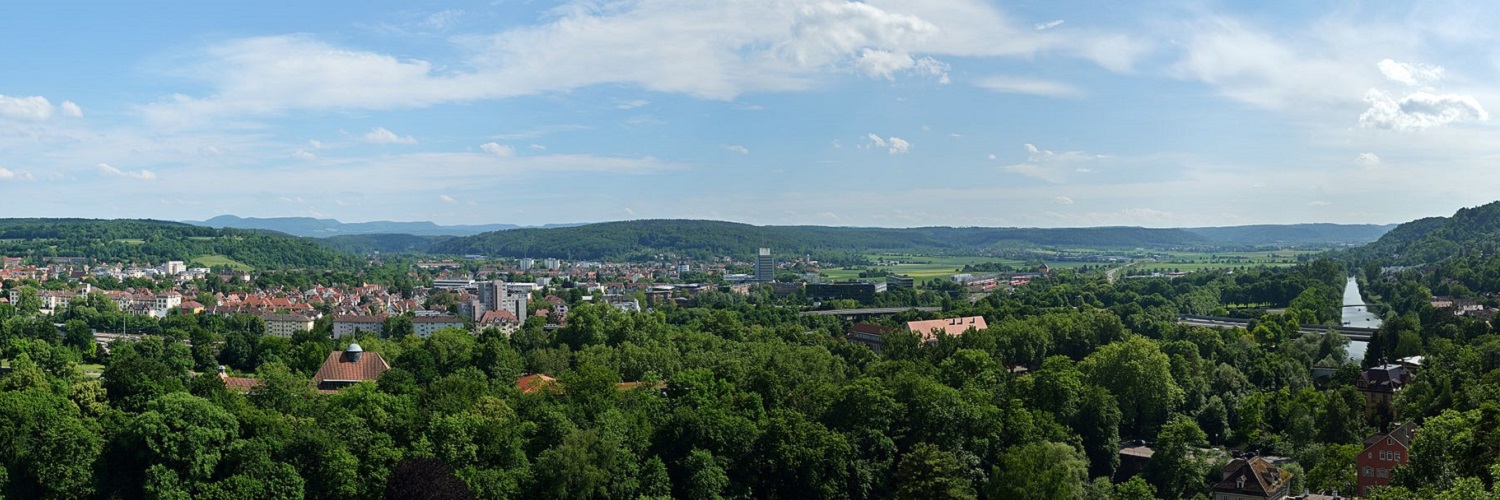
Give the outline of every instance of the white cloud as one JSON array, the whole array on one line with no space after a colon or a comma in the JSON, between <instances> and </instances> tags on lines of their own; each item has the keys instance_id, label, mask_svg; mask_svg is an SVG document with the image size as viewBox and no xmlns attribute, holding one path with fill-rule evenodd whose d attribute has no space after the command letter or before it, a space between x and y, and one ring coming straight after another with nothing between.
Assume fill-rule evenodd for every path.
<instances>
[{"instance_id":1,"label":"white cloud","mask_svg":"<svg viewBox=\"0 0 1500 500\"><path fill-rule=\"evenodd\" d=\"M871 133L866 135L870 142L870 145L860 147L872 147L876 149L887 149L888 153L892 155L903 154L909 152L912 146L908 140L893 136L888 138L883 138L876 134Z\"/></svg>"},{"instance_id":2,"label":"white cloud","mask_svg":"<svg viewBox=\"0 0 1500 500\"><path fill-rule=\"evenodd\" d=\"M440 200L446 203L457 203L456 199L446 194L440 194L439 197Z\"/></svg>"},{"instance_id":3,"label":"white cloud","mask_svg":"<svg viewBox=\"0 0 1500 500\"><path fill-rule=\"evenodd\" d=\"M308 151L304 149L298 149L293 152L292 156L295 158L300 160L309 161L317 159L317 155Z\"/></svg>"},{"instance_id":4,"label":"white cloud","mask_svg":"<svg viewBox=\"0 0 1500 500\"><path fill-rule=\"evenodd\" d=\"M749 149L741 145L731 145L725 147L726 150L744 155L749 153Z\"/></svg>"},{"instance_id":5,"label":"white cloud","mask_svg":"<svg viewBox=\"0 0 1500 500\"><path fill-rule=\"evenodd\" d=\"M34 178L29 171L15 171L4 167L0 167L0 181L25 180L34 180Z\"/></svg>"},{"instance_id":6,"label":"white cloud","mask_svg":"<svg viewBox=\"0 0 1500 500\"><path fill-rule=\"evenodd\" d=\"M315 140L309 140L308 143L309 146L315 149L320 149L324 147L324 145L321 141Z\"/></svg>"},{"instance_id":7,"label":"white cloud","mask_svg":"<svg viewBox=\"0 0 1500 500\"><path fill-rule=\"evenodd\" d=\"M1003 170L1053 183L1061 183L1066 181L1070 172L1077 172L1086 173L1092 170L1081 166L1102 157L1075 151L1059 153L1043 149L1029 143L1024 145L1028 155L1026 162L999 167Z\"/></svg>"},{"instance_id":8,"label":"white cloud","mask_svg":"<svg viewBox=\"0 0 1500 500\"><path fill-rule=\"evenodd\" d=\"M1312 207L1323 207L1330 206L1333 204L1327 201L1321 200L1317 200L1313 201L1307 202L1307 206Z\"/></svg>"},{"instance_id":9,"label":"white cloud","mask_svg":"<svg viewBox=\"0 0 1500 500\"><path fill-rule=\"evenodd\" d=\"M125 171L106 163L99 163L96 168L106 176L134 178L140 180L154 180L158 178L156 174L149 170L143 169L136 171Z\"/></svg>"},{"instance_id":10,"label":"white cloud","mask_svg":"<svg viewBox=\"0 0 1500 500\"><path fill-rule=\"evenodd\" d=\"M893 136L889 138L890 145L889 154L903 154L908 152L912 145L907 141L901 138Z\"/></svg>"},{"instance_id":11,"label":"white cloud","mask_svg":"<svg viewBox=\"0 0 1500 500\"><path fill-rule=\"evenodd\" d=\"M617 109L628 110L643 107L649 104L649 101L637 99L616 105Z\"/></svg>"},{"instance_id":12,"label":"white cloud","mask_svg":"<svg viewBox=\"0 0 1500 500\"><path fill-rule=\"evenodd\" d=\"M1361 127L1395 130L1414 130L1470 121L1486 121L1489 117L1488 113L1473 96L1453 94L1436 95L1425 92L1416 92L1397 99L1378 89L1371 89L1365 93L1365 101L1371 106L1358 118Z\"/></svg>"},{"instance_id":13,"label":"white cloud","mask_svg":"<svg viewBox=\"0 0 1500 500\"><path fill-rule=\"evenodd\" d=\"M1035 24L1035 29L1038 31L1043 31L1054 28L1064 23L1064 20L1059 19L1041 23Z\"/></svg>"},{"instance_id":14,"label":"white cloud","mask_svg":"<svg viewBox=\"0 0 1500 500\"><path fill-rule=\"evenodd\" d=\"M423 26L437 31L447 31L456 25L461 19L465 13L463 10L455 9L447 9L429 15L422 23Z\"/></svg>"},{"instance_id":15,"label":"white cloud","mask_svg":"<svg viewBox=\"0 0 1500 500\"><path fill-rule=\"evenodd\" d=\"M1412 86L1421 86L1434 83L1441 79L1445 70L1440 66L1417 65L1398 62L1388 58L1377 63L1377 68L1390 80Z\"/></svg>"},{"instance_id":16,"label":"white cloud","mask_svg":"<svg viewBox=\"0 0 1500 500\"><path fill-rule=\"evenodd\" d=\"M546 146L539 144L538 144L532 143L534 144L530 144L529 148L535 150L547 150Z\"/></svg>"},{"instance_id":17,"label":"white cloud","mask_svg":"<svg viewBox=\"0 0 1500 500\"><path fill-rule=\"evenodd\" d=\"M1063 196L1059 196L1054 198L1054 202L1060 205L1071 205L1075 203L1071 198Z\"/></svg>"},{"instance_id":18,"label":"white cloud","mask_svg":"<svg viewBox=\"0 0 1500 500\"><path fill-rule=\"evenodd\" d=\"M417 142L412 136L400 136L389 130L382 127L377 127L363 136L363 139L367 142L375 144L414 144Z\"/></svg>"},{"instance_id":19,"label":"white cloud","mask_svg":"<svg viewBox=\"0 0 1500 500\"><path fill-rule=\"evenodd\" d=\"M71 101L64 101L60 106L60 110L64 116L73 117L83 117L83 112L80 106Z\"/></svg>"},{"instance_id":20,"label":"white cloud","mask_svg":"<svg viewBox=\"0 0 1500 500\"><path fill-rule=\"evenodd\" d=\"M992 153L987 155L987 159L993 161L997 159L997 155L996 155Z\"/></svg>"},{"instance_id":21,"label":"white cloud","mask_svg":"<svg viewBox=\"0 0 1500 500\"><path fill-rule=\"evenodd\" d=\"M0 118L7 118L23 120L46 120L52 116L54 109L50 102L44 97L40 96L18 97L13 97L0 94Z\"/></svg>"},{"instance_id":22,"label":"white cloud","mask_svg":"<svg viewBox=\"0 0 1500 500\"><path fill-rule=\"evenodd\" d=\"M1314 30L1313 34L1273 32L1246 25L1231 18L1213 17L1193 22L1181 44L1185 49L1184 55L1172 68L1171 73L1180 78L1198 80L1218 88L1226 96L1268 109L1304 111L1313 108L1351 104L1353 97L1369 86L1367 59L1361 59L1364 48L1342 38L1332 41L1329 34ZM1339 29L1330 27L1322 31L1335 32Z\"/></svg>"},{"instance_id":23,"label":"white cloud","mask_svg":"<svg viewBox=\"0 0 1500 500\"><path fill-rule=\"evenodd\" d=\"M493 142L482 144L481 148L484 152L501 157L509 157L514 155L514 148L507 145L503 145Z\"/></svg>"},{"instance_id":24,"label":"white cloud","mask_svg":"<svg viewBox=\"0 0 1500 500\"><path fill-rule=\"evenodd\" d=\"M1066 83L1047 80L1020 77L994 76L979 80L974 85L993 91L1005 93L1031 94L1052 97L1077 97L1084 93L1075 86Z\"/></svg>"},{"instance_id":25,"label":"white cloud","mask_svg":"<svg viewBox=\"0 0 1500 500\"><path fill-rule=\"evenodd\" d=\"M1367 167L1371 167L1380 165L1382 161L1380 157L1373 153L1361 153L1355 157L1356 164Z\"/></svg>"},{"instance_id":26,"label":"white cloud","mask_svg":"<svg viewBox=\"0 0 1500 500\"><path fill-rule=\"evenodd\" d=\"M1031 59L1043 55L1090 60L1113 71L1126 71L1150 48L1138 39L1123 35L1076 30L1064 37L1017 22L995 6L979 0L933 0L927 1L765 0L642 0L592 8L580 3L554 9L542 24L518 27L488 35L467 35L450 38L457 60L438 63L334 45L306 34L238 39L208 47L197 55L198 61L172 67L172 76L201 81L208 89L199 96L178 95L144 108L147 114L161 123L190 124L216 114L264 115L299 109L398 109L571 90L601 84L627 84L649 91L685 94L700 98L731 100L747 92L779 92L813 89L840 75L855 72L878 78L907 74L948 80L944 57Z\"/></svg>"}]
</instances>

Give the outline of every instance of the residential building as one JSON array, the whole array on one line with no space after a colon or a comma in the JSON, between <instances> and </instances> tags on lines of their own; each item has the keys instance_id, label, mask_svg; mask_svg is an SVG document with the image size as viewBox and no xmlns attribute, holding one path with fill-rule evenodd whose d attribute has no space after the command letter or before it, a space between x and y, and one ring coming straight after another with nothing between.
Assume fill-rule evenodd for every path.
<instances>
[{"instance_id":1,"label":"residential building","mask_svg":"<svg viewBox=\"0 0 1500 500\"><path fill-rule=\"evenodd\" d=\"M265 326L265 335L287 338L291 338L298 332L311 331L314 322L313 318L299 314L266 314L261 316Z\"/></svg>"},{"instance_id":2,"label":"residential building","mask_svg":"<svg viewBox=\"0 0 1500 500\"><path fill-rule=\"evenodd\" d=\"M168 261L163 267L163 273L169 276L174 276L185 273L187 269L183 261Z\"/></svg>"},{"instance_id":3,"label":"residential building","mask_svg":"<svg viewBox=\"0 0 1500 500\"><path fill-rule=\"evenodd\" d=\"M1356 383L1356 388L1366 399L1365 411L1367 416L1373 416L1384 412L1388 418L1400 418L1393 404L1394 396L1412 381L1412 372L1407 367L1400 364L1382 364L1363 371Z\"/></svg>"},{"instance_id":4,"label":"residential building","mask_svg":"<svg viewBox=\"0 0 1500 500\"><path fill-rule=\"evenodd\" d=\"M546 258L543 262L545 269L552 270L557 270L561 268L561 260L554 258Z\"/></svg>"},{"instance_id":5,"label":"residential building","mask_svg":"<svg viewBox=\"0 0 1500 500\"><path fill-rule=\"evenodd\" d=\"M1365 447L1356 457L1357 493L1368 496L1372 488L1389 484L1392 468L1406 464L1409 458L1409 449L1417 429L1414 423L1406 423L1396 427L1391 432L1372 436L1364 441Z\"/></svg>"},{"instance_id":6,"label":"residential building","mask_svg":"<svg viewBox=\"0 0 1500 500\"><path fill-rule=\"evenodd\" d=\"M517 268L522 271L528 271L532 269L535 265L535 260L530 258L523 258L518 260Z\"/></svg>"},{"instance_id":7,"label":"residential building","mask_svg":"<svg viewBox=\"0 0 1500 500\"><path fill-rule=\"evenodd\" d=\"M908 330L920 336L923 342L929 342L936 339L938 334L945 334L949 336L960 336L970 330L980 330L988 328L984 316L970 316L966 317L918 321L911 321L907 323Z\"/></svg>"},{"instance_id":8,"label":"residential building","mask_svg":"<svg viewBox=\"0 0 1500 500\"><path fill-rule=\"evenodd\" d=\"M520 323L518 317L508 310L497 310L495 311L486 311L481 318L476 321L475 325L476 331L494 327L509 335L519 329Z\"/></svg>"},{"instance_id":9,"label":"residential building","mask_svg":"<svg viewBox=\"0 0 1500 500\"><path fill-rule=\"evenodd\" d=\"M464 329L466 324L457 316L445 315L443 316L421 316L413 318L413 329L415 334L420 337L425 338L430 336L437 331L449 328Z\"/></svg>"},{"instance_id":10,"label":"residential building","mask_svg":"<svg viewBox=\"0 0 1500 500\"><path fill-rule=\"evenodd\" d=\"M854 324L846 335L846 339L849 341L863 344L871 348L874 352L878 354L882 352L883 344L883 336L893 329L875 324L862 322Z\"/></svg>"},{"instance_id":11,"label":"residential building","mask_svg":"<svg viewBox=\"0 0 1500 500\"><path fill-rule=\"evenodd\" d=\"M320 391L329 392L336 391L362 381L376 380L391 367L377 352L365 353L358 344L350 344L344 351L332 351L311 380Z\"/></svg>"},{"instance_id":12,"label":"residential building","mask_svg":"<svg viewBox=\"0 0 1500 500\"><path fill-rule=\"evenodd\" d=\"M890 275L886 277L887 290L892 290L903 289L910 290L914 289L914 279L908 276L902 275Z\"/></svg>"},{"instance_id":13,"label":"residential building","mask_svg":"<svg viewBox=\"0 0 1500 500\"><path fill-rule=\"evenodd\" d=\"M379 316L355 315L341 315L334 318L332 326L333 328L332 334L334 338L340 338L353 335L360 331L371 332L377 334L383 333L384 318Z\"/></svg>"},{"instance_id":14,"label":"residential building","mask_svg":"<svg viewBox=\"0 0 1500 500\"><path fill-rule=\"evenodd\" d=\"M1221 480L1212 489L1214 500L1282 500L1287 498L1292 475L1288 472L1257 456L1234 458L1222 469Z\"/></svg>"},{"instance_id":15,"label":"residential building","mask_svg":"<svg viewBox=\"0 0 1500 500\"><path fill-rule=\"evenodd\" d=\"M764 282L771 282L775 280L775 267L773 257L769 248L759 248L755 268L755 281Z\"/></svg>"}]
</instances>

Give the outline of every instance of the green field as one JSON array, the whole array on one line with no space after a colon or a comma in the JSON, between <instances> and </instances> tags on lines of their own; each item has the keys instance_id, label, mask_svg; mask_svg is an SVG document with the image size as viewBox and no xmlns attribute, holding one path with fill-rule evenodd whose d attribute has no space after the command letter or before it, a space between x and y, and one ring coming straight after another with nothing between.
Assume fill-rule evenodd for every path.
<instances>
[{"instance_id":1,"label":"green field","mask_svg":"<svg viewBox=\"0 0 1500 500\"><path fill-rule=\"evenodd\" d=\"M1315 254L1319 251L1299 250L1280 251L1228 252L1148 252L1155 257L1141 257L1139 252L1133 256L1135 264L1128 269L1135 272L1162 272L1175 271L1190 272L1204 270L1265 266L1280 267L1295 265L1300 255ZM835 267L821 269L825 279L839 281L860 279L858 274L867 268L876 268L909 276L918 281L950 277L966 265L985 263L998 263L1021 269L1029 267L1030 263L1019 260L980 256L932 256L874 254L866 256L874 263L868 266L847 269ZM1076 268L1084 265L1113 267L1119 265L1100 262L1047 260L1047 264L1053 268ZM1103 255L1118 254L1107 250L1070 248L1061 250L1066 253ZM892 260L900 263L889 264Z\"/></svg>"},{"instance_id":2,"label":"green field","mask_svg":"<svg viewBox=\"0 0 1500 500\"><path fill-rule=\"evenodd\" d=\"M1019 267L1025 264L1020 261L978 256L923 256L901 255L869 255L868 258L875 263L868 267L883 269L896 274L907 275L920 282L936 278L945 278L954 274L966 265L990 262ZM820 271L830 280L855 280L864 268L845 269L841 268L825 268ZM895 264L881 264L882 261L896 261L901 263Z\"/></svg>"},{"instance_id":3,"label":"green field","mask_svg":"<svg viewBox=\"0 0 1500 500\"><path fill-rule=\"evenodd\" d=\"M253 267L223 255L213 254L196 256L191 261L191 263L208 267L227 266L237 270L248 271L253 269Z\"/></svg>"},{"instance_id":4,"label":"green field","mask_svg":"<svg viewBox=\"0 0 1500 500\"><path fill-rule=\"evenodd\" d=\"M1298 256L1319 253L1319 251L1301 250L1280 251L1230 252L1209 252L1203 253L1181 252L1163 252L1167 256L1154 259L1140 259L1130 270L1135 271L1162 271L1175 270L1186 272L1205 270L1266 266L1273 267L1286 267L1298 264Z\"/></svg>"},{"instance_id":5,"label":"green field","mask_svg":"<svg viewBox=\"0 0 1500 500\"><path fill-rule=\"evenodd\" d=\"M131 245L139 245L144 243L144 239L118 239L113 242L128 244Z\"/></svg>"}]
</instances>

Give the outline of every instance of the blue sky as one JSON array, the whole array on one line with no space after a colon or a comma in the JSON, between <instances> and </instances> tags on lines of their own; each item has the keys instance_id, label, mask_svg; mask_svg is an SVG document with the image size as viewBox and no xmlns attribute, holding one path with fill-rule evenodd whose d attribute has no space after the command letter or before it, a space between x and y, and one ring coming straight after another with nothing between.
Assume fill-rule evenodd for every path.
<instances>
[{"instance_id":1,"label":"blue sky","mask_svg":"<svg viewBox=\"0 0 1500 500\"><path fill-rule=\"evenodd\" d=\"M873 226L1191 226L1310 222L1385 223L1443 214L1500 198L1500 130L1488 114L1500 97L1500 9L1460 2L1065 2L766 0L638 0L587 2L284 2L22 2L0 20L0 210L4 216L201 219L216 215L533 224L649 218L709 218L753 223Z\"/></svg>"}]
</instances>

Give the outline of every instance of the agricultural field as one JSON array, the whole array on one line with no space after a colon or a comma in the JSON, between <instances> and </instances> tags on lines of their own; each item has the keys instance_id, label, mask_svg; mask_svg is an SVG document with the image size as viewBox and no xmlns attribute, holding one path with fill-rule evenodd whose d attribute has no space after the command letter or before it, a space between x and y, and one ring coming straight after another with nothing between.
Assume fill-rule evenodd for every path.
<instances>
[{"instance_id":1,"label":"agricultural field","mask_svg":"<svg viewBox=\"0 0 1500 500\"><path fill-rule=\"evenodd\" d=\"M1189 272L1212 269L1228 269L1263 266L1278 267L1288 267L1298 263L1299 256L1320 253L1313 250L1285 250L1279 251L1230 252L1207 252L1203 253L1185 252L1167 252L1154 259L1141 259L1131 268L1132 272L1174 271Z\"/></svg>"},{"instance_id":2,"label":"agricultural field","mask_svg":"<svg viewBox=\"0 0 1500 500\"><path fill-rule=\"evenodd\" d=\"M213 254L195 256L191 261L191 263L208 267L227 266L237 270L248 271L253 269L253 267L223 255Z\"/></svg>"},{"instance_id":3,"label":"agricultural field","mask_svg":"<svg viewBox=\"0 0 1500 500\"><path fill-rule=\"evenodd\" d=\"M919 282L936 278L945 278L954 274L966 265L985 263L997 263L1017 267L1025 265L1022 261L979 256L924 256L902 255L869 255L868 257L873 263L870 267L889 271L894 274L908 275ZM865 267L848 269L840 268L825 268L821 270L827 280L843 281L859 279L859 274Z\"/></svg>"}]
</instances>

